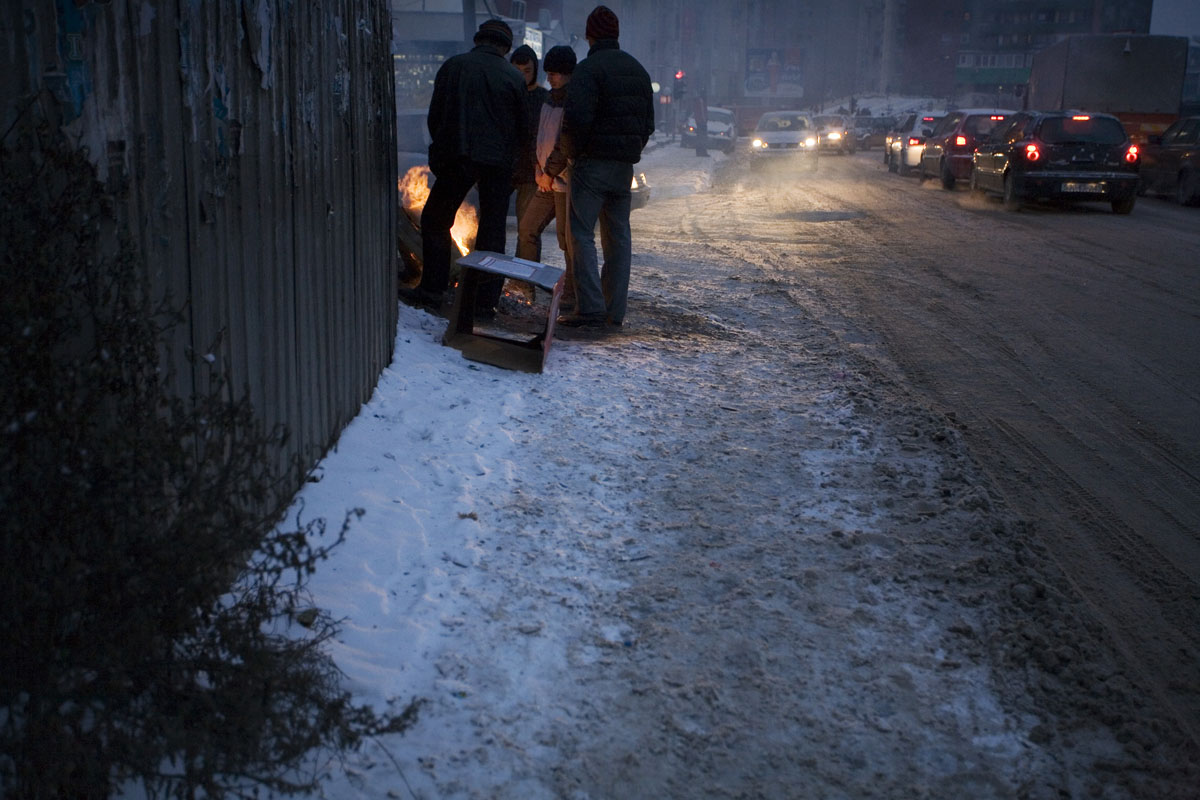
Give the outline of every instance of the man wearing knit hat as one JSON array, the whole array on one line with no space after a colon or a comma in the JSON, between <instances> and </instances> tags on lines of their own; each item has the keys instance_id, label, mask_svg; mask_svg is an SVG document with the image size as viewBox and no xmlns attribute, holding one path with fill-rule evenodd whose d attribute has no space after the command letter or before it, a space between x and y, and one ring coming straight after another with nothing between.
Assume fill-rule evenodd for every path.
<instances>
[{"instance_id":1,"label":"man wearing knit hat","mask_svg":"<svg viewBox=\"0 0 1200 800\"><path fill-rule=\"evenodd\" d=\"M570 212L577 303L575 312L559 317L560 325L595 327L622 325L626 311L632 252L630 221L632 170L654 129L653 93L648 73L634 57L619 48L619 21L615 13L601 4L590 13L585 27L590 49L587 57L578 64L567 90L562 129L562 149L572 160L570 184ZM595 241L595 226L599 220L604 263L600 273Z\"/></svg>"},{"instance_id":2,"label":"man wearing knit hat","mask_svg":"<svg viewBox=\"0 0 1200 800\"><path fill-rule=\"evenodd\" d=\"M542 233L551 221L555 221L558 244L563 253L566 267L565 283L560 308L575 307L574 274L568 215L569 166L560 146L561 123L567 88L576 64L576 55L570 46L558 45L548 50L543 65L552 90L539 113L534 161L534 174L538 189L519 218L516 257L540 261L540 245Z\"/></svg>"},{"instance_id":3,"label":"man wearing knit hat","mask_svg":"<svg viewBox=\"0 0 1200 800\"><path fill-rule=\"evenodd\" d=\"M512 45L512 30L502 20L490 19L480 25L471 51L451 57L438 70L427 116L430 135L429 165L435 179L421 216L421 230L424 266L419 287L399 292L402 300L425 308L440 309L449 281L452 242L450 231L458 209L472 186L477 186L480 206L476 249L505 252L507 206L512 189L512 176L519 145L530 136L525 106L525 85L519 72L505 59ZM493 313L503 286L503 277L496 276L480 281L475 310L481 317Z\"/></svg>"},{"instance_id":4,"label":"man wearing knit hat","mask_svg":"<svg viewBox=\"0 0 1200 800\"><path fill-rule=\"evenodd\" d=\"M515 207L517 219L521 219L530 201L538 190L534 169L537 128L542 106L550 94L538 81L539 60L536 52L528 45L524 44L514 50L509 60L521 74L526 84L525 100L530 133L521 146L513 176L513 186L516 193ZM541 261L540 236L532 260Z\"/></svg>"}]
</instances>

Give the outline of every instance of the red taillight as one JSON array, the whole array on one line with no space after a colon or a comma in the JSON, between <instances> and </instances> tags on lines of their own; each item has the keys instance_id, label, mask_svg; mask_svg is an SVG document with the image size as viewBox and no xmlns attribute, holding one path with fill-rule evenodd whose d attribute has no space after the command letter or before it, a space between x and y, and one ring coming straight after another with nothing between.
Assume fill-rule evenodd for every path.
<instances>
[{"instance_id":1,"label":"red taillight","mask_svg":"<svg viewBox=\"0 0 1200 800\"><path fill-rule=\"evenodd\" d=\"M1040 159L1041 154L1036 144L1030 143L1025 146L1025 156L1028 161L1036 161Z\"/></svg>"},{"instance_id":2,"label":"red taillight","mask_svg":"<svg viewBox=\"0 0 1200 800\"><path fill-rule=\"evenodd\" d=\"M1071 120L1078 121L1090 121L1090 115L1074 115Z\"/></svg>"},{"instance_id":3,"label":"red taillight","mask_svg":"<svg viewBox=\"0 0 1200 800\"><path fill-rule=\"evenodd\" d=\"M1006 117L1002 115L992 115L990 118L991 121L1003 121Z\"/></svg>"},{"instance_id":4,"label":"red taillight","mask_svg":"<svg viewBox=\"0 0 1200 800\"><path fill-rule=\"evenodd\" d=\"M959 147L964 147L968 145L968 140L966 136L961 135L957 135L955 139L955 145Z\"/></svg>"},{"instance_id":5,"label":"red taillight","mask_svg":"<svg viewBox=\"0 0 1200 800\"><path fill-rule=\"evenodd\" d=\"M923 140L919 138L915 137L910 137L907 141L908 146L917 146L922 144Z\"/></svg>"},{"instance_id":6,"label":"red taillight","mask_svg":"<svg viewBox=\"0 0 1200 800\"><path fill-rule=\"evenodd\" d=\"M1137 145L1131 145L1128 149L1124 157L1127 162L1132 164L1137 162L1139 158L1139 153Z\"/></svg>"}]
</instances>

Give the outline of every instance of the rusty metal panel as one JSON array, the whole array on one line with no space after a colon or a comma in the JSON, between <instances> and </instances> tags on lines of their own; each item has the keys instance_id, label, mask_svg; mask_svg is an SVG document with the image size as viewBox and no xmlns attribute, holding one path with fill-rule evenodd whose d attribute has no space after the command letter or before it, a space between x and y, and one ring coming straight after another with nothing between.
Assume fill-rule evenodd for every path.
<instances>
[{"instance_id":1,"label":"rusty metal panel","mask_svg":"<svg viewBox=\"0 0 1200 800\"><path fill-rule=\"evenodd\" d=\"M0 9L0 136L29 114L60 128L89 155L99 177L121 201L130 230L139 245L154 293L185 314L164 357L183 396L204 385L207 364L195 370L185 353L205 354L219 340L215 355L230 362L230 386L247 392L266 425L284 424L291 432L289 452L280 454L280 466L295 455L312 464L360 409L391 356L396 322L394 90L388 3L383 0L318 0L302 3L250 0L210 3L95 2L22 0Z\"/></svg>"}]
</instances>

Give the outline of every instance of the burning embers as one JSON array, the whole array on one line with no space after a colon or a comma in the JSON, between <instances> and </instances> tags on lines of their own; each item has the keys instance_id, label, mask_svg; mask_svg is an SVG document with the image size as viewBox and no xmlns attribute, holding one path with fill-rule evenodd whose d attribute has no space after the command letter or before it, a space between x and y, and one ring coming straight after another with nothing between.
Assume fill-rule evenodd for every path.
<instances>
[{"instance_id":1,"label":"burning embers","mask_svg":"<svg viewBox=\"0 0 1200 800\"><path fill-rule=\"evenodd\" d=\"M398 238L397 247L400 260L400 285L412 288L419 283L423 267L423 260L420 224L422 212L430 194L432 173L428 166L419 165L411 168L398 181L401 214L397 226ZM465 202L458 209L450 234L462 256L474 249L478 226L477 208ZM535 291L533 285L523 281L510 280L506 284L505 296L526 305L533 303ZM459 271L456 255L452 260L450 274L452 285L457 286Z\"/></svg>"},{"instance_id":2,"label":"burning embers","mask_svg":"<svg viewBox=\"0 0 1200 800\"><path fill-rule=\"evenodd\" d=\"M411 168L398 182L402 207L415 227L419 228L421 213L429 196L432 173L428 166L420 165ZM470 205L465 203L458 208L451 234L461 254L465 255L473 248L478 228L478 219L476 209Z\"/></svg>"}]
</instances>

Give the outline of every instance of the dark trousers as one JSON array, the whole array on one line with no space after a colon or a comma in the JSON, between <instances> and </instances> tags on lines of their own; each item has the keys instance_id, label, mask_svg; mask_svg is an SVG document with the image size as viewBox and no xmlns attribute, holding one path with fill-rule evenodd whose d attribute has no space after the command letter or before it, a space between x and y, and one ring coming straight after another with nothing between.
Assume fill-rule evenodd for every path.
<instances>
[{"instance_id":1,"label":"dark trousers","mask_svg":"<svg viewBox=\"0 0 1200 800\"><path fill-rule=\"evenodd\" d=\"M506 222L508 201L511 193L511 168L480 164L464 160L446 165L436 176L421 216L421 231L424 263L420 289L439 294L445 293L449 280L452 250L454 246L450 233L456 213L472 186L478 186L479 204L479 226L474 249L504 253L506 245ZM494 308L503 289L503 277L490 275L480 281L477 307Z\"/></svg>"},{"instance_id":2,"label":"dark trousers","mask_svg":"<svg viewBox=\"0 0 1200 800\"><path fill-rule=\"evenodd\" d=\"M518 224L525 214L530 202L538 193L538 185L534 182L515 184L516 197L515 208ZM533 255L519 256L534 261L541 262L541 239L539 234Z\"/></svg>"},{"instance_id":3,"label":"dark trousers","mask_svg":"<svg viewBox=\"0 0 1200 800\"><path fill-rule=\"evenodd\" d=\"M538 192L533 196L519 220L516 257L540 262L540 244L542 233L551 221L555 221L558 245L564 254L566 269L563 297L564 302L575 303L575 290L573 260L567 192Z\"/></svg>"}]
</instances>

